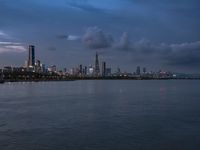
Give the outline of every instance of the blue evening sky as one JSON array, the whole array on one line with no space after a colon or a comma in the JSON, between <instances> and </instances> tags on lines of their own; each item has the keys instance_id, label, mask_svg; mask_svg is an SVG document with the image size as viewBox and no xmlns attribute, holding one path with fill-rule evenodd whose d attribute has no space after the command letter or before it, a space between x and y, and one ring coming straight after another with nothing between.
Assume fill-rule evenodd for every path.
<instances>
[{"instance_id":1,"label":"blue evening sky","mask_svg":"<svg viewBox=\"0 0 200 150\"><path fill-rule=\"evenodd\" d=\"M94 55L97 50L100 55L100 61L104 60L114 69L119 66L124 70L135 71L136 66L140 65L146 67L150 70L162 69L182 72L184 71L199 72L200 58L200 1L196 0L0 0L0 66L9 65L18 66L22 66L27 58L27 48L30 43L36 45L36 57L48 65L57 64L60 68L65 67L70 68L79 64L89 65L94 63Z\"/></svg>"}]
</instances>

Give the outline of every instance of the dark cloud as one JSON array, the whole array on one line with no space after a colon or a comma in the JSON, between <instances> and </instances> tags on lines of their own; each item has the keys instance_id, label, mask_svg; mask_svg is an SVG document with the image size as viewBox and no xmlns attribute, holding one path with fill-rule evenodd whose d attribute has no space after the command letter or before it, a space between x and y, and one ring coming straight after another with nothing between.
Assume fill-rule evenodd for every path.
<instances>
[{"instance_id":1,"label":"dark cloud","mask_svg":"<svg viewBox=\"0 0 200 150\"><path fill-rule=\"evenodd\" d=\"M166 65L183 66L187 66L196 67L200 65L200 41L184 43L176 44L169 44L163 43L157 44L152 42L148 40L142 39L142 40L135 42L132 43L130 47L131 51L132 52L134 57L137 57L148 58L148 60L152 60L153 61L154 59L161 60Z\"/></svg>"},{"instance_id":2,"label":"dark cloud","mask_svg":"<svg viewBox=\"0 0 200 150\"><path fill-rule=\"evenodd\" d=\"M170 50L166 47L168 47L167 45L163 43L161 44L156 44L152 42L149 40L145 39L141 39L141 40L134 42L133 41L132 48L133 50L139 53L150 55L157 53L164 53L165 50Z\"/></svg>"},{"instance_id":3,"label":"dark cloud","mask_svg":"<svg viewBox=\"0 0 200 150\"><path fill-rule=\"evenodd\" d=\"M168 61L166 62L170 65L182 66L199 67L200 63L200 41L196 41L198 42L185 43L179 44L171 44L169 47L171 48L171 52L167 55L162 56Z\"/></svg>"},{"instance_id":4,"label":"dark cloud","mask_svg":"<svg viewBox=\"0 0 200 150\"><path fill-rule=\"evenodd\" d=\"M86 33L83 37L83 41L86 46L92 49L109 48L113 49L114 50L119 50L125 53L131 53L134 59L141 61L148 61L153 62L156 60L162 64L160 65L172 66L170 65L179 66L188 66L195 67L199 65L200 63L200 41L193 42L189 42L177 44L157 43L146 39L142 39L138 41L131 41L130 37L129 37L127 32L124 32L121 37L119 41L120 42L114 42L113 38L110 38L113 36L106 36L109 34L107 34L100 29L96 27L92 27L88 29Z\"/></svg>"},{"instance_id":5,"label":"dark cloud","mask_svg":"<svg viewBox=\"0 0 200 150\"><path fill-rule=\"evenodd\" d=\"M129 50L131 50L131 44L130 39L127 32L124 32L121 37L119 43L116 43L114 47L115 48L126 51Z\"/></svg>"},{"instance_id":6,"label":"dark cloud","mask_svg":"<svg viewBox=\"0 0 200 150\"><path fill-rule=\"evenodd\" d=\"M93 49L99 49L108 48L112 46L113 40L112 36L108 34L107 34L100 29L101 28L95 27L91 27L89 28L88 28L85 34L82 39L83 44L88 48Z\"/></svg>"}]
</instances>

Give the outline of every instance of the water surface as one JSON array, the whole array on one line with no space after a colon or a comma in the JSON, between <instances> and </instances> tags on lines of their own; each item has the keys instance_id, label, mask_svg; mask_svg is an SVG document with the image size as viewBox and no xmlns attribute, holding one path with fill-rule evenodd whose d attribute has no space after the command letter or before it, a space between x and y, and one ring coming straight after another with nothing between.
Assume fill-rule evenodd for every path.
<instances>
[{"instance_id":1,"label":"water surface","mask_svg":"<svg viewBox=\"0 0 200 150\"><path fill-rule=\"evenodd\" d=\"M50 82L28 83L8 83L0 85L0 150L152 150L195 150L200 149L200 81L194 81L178 80L176 81L86 81L64 82Z\"/></svg>"}]
</instances>

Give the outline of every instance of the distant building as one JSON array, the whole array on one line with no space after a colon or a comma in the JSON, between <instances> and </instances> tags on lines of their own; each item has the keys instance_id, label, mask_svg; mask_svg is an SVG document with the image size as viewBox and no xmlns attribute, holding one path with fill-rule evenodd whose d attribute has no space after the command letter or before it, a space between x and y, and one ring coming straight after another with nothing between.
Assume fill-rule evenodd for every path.
<instances>
[{"instance_id":1,"label":"distant building","mask_svg":"<svg viewBox=\"0 0 200 150\"><path fill-rule=\"evenodd\" d=\"M98 53L96 53L95 62L95 71L94 69L95 76L99 76L100 72L99 61L98 57Z\"/></svg>"},{"instance_id":2,"label":"distant building","mask_svg":"<svg viewBox=\"0 0 200 150\"><path fill-rule=\"evenodd\" d=\"M121 70L118 66L117 70L117 74L121 74Z\"/></svg>"},{"instance_id":3,"label":"distant building","mask_svg":"<svg viewBox=\"0 0 200 150\"><path fill-rule=\"evenodd\" d=\"M13 67L12 70L14 72L24 72L26 70L22 67Z\"/></svg>"},{"instance_id":4,"label":"distant building","mask_svg":"<svg viewBox=\"0 0 200 150\"><path fill-rule=\"evenodd\" d=\"M91 77L94 73L94 68L91 66L89 66L88 72Z\"/></svg>"},{"instance_id":5,"label":"distant building","mask_svg":"<svg viewBox=\"0 0 200 150\"><path fill-rule=\"evenodd\" d=\"M79 67L74 67L70 69L70 75L75 76L79 76L80 74L80 72Z\"/></svg>"},{"instance_id":6,"label":"distant building","mask_svg":"<svg viewBox=\"0 0 200 150\"><path fill-rule=\"evenodd\" d=\"M67 68L65 68L63 69L64 73L67 73Z\"/></svg>"},{"instance_id":7,"label":"distant building","mask_svg":"<svg viewBox=\"0 0 200 150\"><path fill-rule=\"evenodd\" d=\"M106 75L106 62L102 62L102 77L105 77Z\"/></svg>"},{"instance_id":8,"label":"distant building","mask_svg":"<svg viewBox=\"0 0 200 150\"><path fill-rule=\"evenodd\" d=\"M79 67L79 75L82 75L83 73L83 66L81 64Z\"/></svg>"},{"instance_id":9,"label":"distant building","mask_svg":"<svg viewBox=\"0 0 200 150\"><path fill-rule=\"evenodd\" d=\"M43 73L47 72L45 66L45 64L40 64L41 70L42 74Z\"/></svg>"},{"instance_id":10,"label":"distant building","mask_svg":"<svg viewBox=\"0 0 200 150\"><path fill-rule=\"evenodd\" d=\"M75 69L73 68L71 68L69 72L71 76L72 74L72 77L75 73Z\"/></svg>"},{"instance_id":11,"label":"distant building","mask_svg":"<svg viewBox=\"0 0 200 150\"><path fill-rule=\"evenodd\" d=\"M111 68L106 68L106 76L111 76L112 75Z\"/></svg>"},{"instance_id":12,"label":"distant building","mask_svg":"<svg viewBox=\"0 0 200 150\"><path fill-rule=\"evenodd\" d=\"M29 47L29 53L28 60L28 64L29 68L31 65L33 67L35 64L35 46L31 45Z\"/></svg>"},{"instance_id":13,"label":"distant building","mask_svg":"<svg viewBox=\"0 0 200 150\"><path fill-rule=\"evenodd\" d=\"M82 74L82 75L86 76L88 72L87 67L86 65L83 69Z\"/></svg>"},{"instance_id":14,"label":"distant building","mask_svg":"<svg viewBox=\"0 0 200 150\"><path fill-rule=\"evenodd\" d=\"M143 72L145 75L147 71L145 67L143 68Z\"/></svg>"},{"instance_id":15,"label":"distant building","mask_svg":"<svg viewBox=\"0 0 200 150\"><path fill-rule=\"evenodd\" d=\"M40 60L38 60L35 62L35 66L40 67L41 64Z\"/></svg>"},{"instance_id":16,"label":"distant building","mask_svg":"<svg viewBox=\"0 0 200 150\"><path fill-rule=\"evenodd\" d=\"M140 66L137 66L136 73L138 75L142 74L141 73Z\"/></svg>"},{"instance_id":17,"label":"distant building","mask_svg":"<svg viewBox=\"0 0 200 150\"><path fill-rule=\"evenodd\" d=\"M28 68L29 66L29 64L27 60L26 59L24 66L24 68Z\"/></svg>"},{"instance_id":18,"label":"distant building","mask_svg":"<svg viewBox=\"0 0 200 150\"><path fill-rule=\"evenodd\" d=\"M35 65L35 72L41 72L41 64L40 60L36 60Z\"/></svg>"},{"instance_id":19,"label":"distant building","mask_svg":"<svg viewBox=\"0 0 200 150\"><path fill-rule=\"evenodd\" d=\"M56 66L57 65L53 65L49 67L48 66L48 71L51 72L56 72L57 71Z\"/></svg>"},{"instance_id":20,"label":"distant building","mask_svg":"<svg viewBox=\"0 0 200 150\"><path fill-rule=\"evenodd\" d=\"M13 70L11 66L5 66L3 69L4 72L12 72Z\"/></svg>"}]
</instances>

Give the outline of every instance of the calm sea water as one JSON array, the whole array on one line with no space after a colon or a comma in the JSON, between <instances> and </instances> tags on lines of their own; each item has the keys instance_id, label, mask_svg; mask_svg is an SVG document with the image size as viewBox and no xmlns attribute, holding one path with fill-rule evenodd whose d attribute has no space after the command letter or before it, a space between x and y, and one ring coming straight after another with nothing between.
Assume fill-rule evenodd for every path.
<instances>
[{"instance_id":1,"label":"calm sea water","mask_svg":"<svg viewBox=\"0 0 200 150\"><path fill-rule=\"evenodd\" d=\"M186 81L180 80L178 81L85 81L63 82L29 83L8 83L0 85L0 150L195 150L200 149L200 81Z\"/></svg>"}]
</instances>

